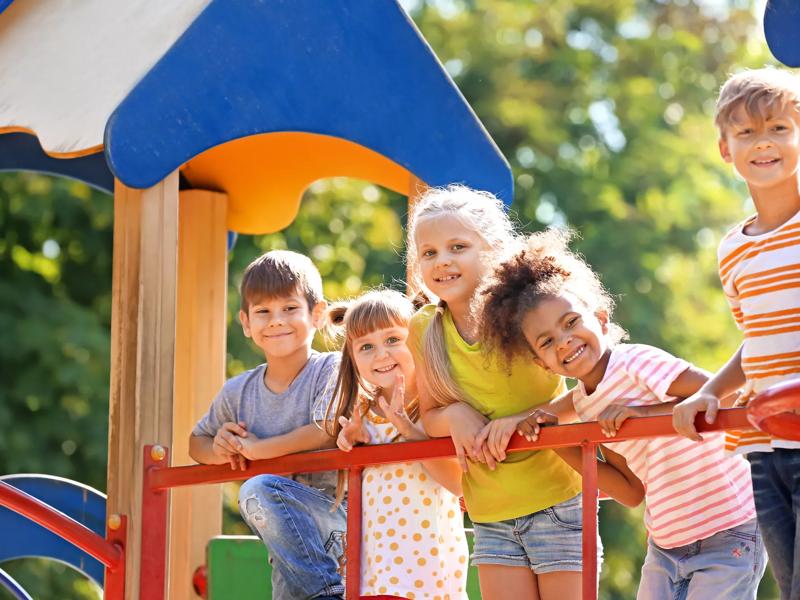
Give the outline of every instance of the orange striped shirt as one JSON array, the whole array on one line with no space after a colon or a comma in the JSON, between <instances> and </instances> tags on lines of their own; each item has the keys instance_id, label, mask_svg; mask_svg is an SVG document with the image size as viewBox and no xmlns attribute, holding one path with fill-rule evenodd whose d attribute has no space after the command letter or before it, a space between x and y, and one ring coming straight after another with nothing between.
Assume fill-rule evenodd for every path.
<instances>
[{"instance_id":1,"label":"orange striped shirt","mask_svg":"<svg viewBox=\"0 0 800 600\"><path fill-rule=\"evenodd\" d=\"M744 395L748 398L772 385L789 379L800 378L800 211L776 230L760 235L746 235L743 229L756 218L751 217L728 232L721 242L718 250L719 270L722 286L738 327L743 331L742 367L747 381ZM725 446L727 452L737 454L752 451L771 451L773 447L800 448L800 443L774 438L762 432L731 431L726 435Z\"/></svg>"}]
</instances>

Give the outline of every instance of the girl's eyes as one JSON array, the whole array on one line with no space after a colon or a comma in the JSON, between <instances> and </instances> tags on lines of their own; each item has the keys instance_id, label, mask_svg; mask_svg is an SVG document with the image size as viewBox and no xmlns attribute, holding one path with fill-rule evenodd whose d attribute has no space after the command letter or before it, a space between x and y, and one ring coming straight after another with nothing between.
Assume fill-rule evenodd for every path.
<instances>
[{"instance_id":1,"label":"girl's eyes","mask_svg":"<svg viewBox=\"0 0 800 600\"><path fill-rule=\"evenodd\" d=\"M539 344L540 349L541 348L545 348L550 345L552 340L550 338L548 338L544 340Z\"/></svg>"},{"instance_id":2,"label":"girl's eyes","mask_svg":"<svg viewBox=\"0 0 800 600\"><path fill-rule=\"evenodd\" d=\"M401 340L402 339L396 336L392 336L386 339L387 343L392 344L399 343Z\"/></svg>"},{"instance_id":3,"label":"girl's eyes","mask_svg":"<svg viewBox=\"0 0 800 600\"><path fill-rule=\"evenodd\" d=\"M372 350L373 346L372 344L363 344L360 348L359 350L363 352L367 352L371 350Z\"/></svg>"},{"instance_id":4,"label":"girl's eyes","mask_svg":"<svg viewBox=\"0 0 800 600\"><path fill-rule=\"evenodd\" d=\"M745 136L750 134L751 132L752 134L752 129L743 129L739 131L737 135L741 136Z\"/></svg>"},{"instance_id":5,"label":"girl's eyes","mask_svg":"<svg viewBox=\"0 0 800 600\"><path fill-rule=\"evenodd\" d=\"M432 250L427 250L422 253L423 258L424 257L429 257L434 255L436 253Z\"/></svg>"},{"instance_id":6,"label":"girl's eyes","mask_svg":"<svg viewBox=\"0 0 800 600\"><path fill-rule=\"evenodd\" d=\"M578 316L576 316L572 318L567 322L567 327L570 328L574 326L579 320L581 318Z\"/></svg>"}]
</instances>

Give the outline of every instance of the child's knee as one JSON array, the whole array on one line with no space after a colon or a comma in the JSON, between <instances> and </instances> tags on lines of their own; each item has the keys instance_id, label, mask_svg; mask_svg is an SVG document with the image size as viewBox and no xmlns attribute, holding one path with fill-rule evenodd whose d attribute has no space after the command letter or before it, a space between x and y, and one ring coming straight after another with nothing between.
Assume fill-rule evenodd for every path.
<instances>
[{"instance_id":1,"label":"child's knee","mask_svg":"<svg viewBox=\"0 0 800 600\"><path fill-rule=\"evenodd\" d=\"M273 475L260 475L244 482L240 489L238 500L241 515L250 524L257 527L262 526L269 522L276 505L275 499L280 488L280 477Z\"/></svg>"}]
</instances>

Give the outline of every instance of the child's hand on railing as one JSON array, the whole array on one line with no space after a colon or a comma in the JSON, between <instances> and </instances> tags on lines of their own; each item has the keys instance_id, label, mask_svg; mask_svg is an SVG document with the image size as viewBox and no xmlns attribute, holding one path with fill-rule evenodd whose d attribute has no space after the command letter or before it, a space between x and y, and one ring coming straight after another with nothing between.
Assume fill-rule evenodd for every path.
<instances>
[{"instance_id":1,"label":"child's hand on railing","mask_svg":"<svg viewBox=\"0 0 800 600\"><path fill-rule=\"evenodd\" d=\"M462 471L466 473L468 469L467 458L477 462L485 462L490 469L494 469L495 465L494 458L481 446L476 444L477 437L488 422L488 418L464 402L456 402L446 407L445 412L450 430L451 437L454 445L458 461L461 467Z\"/></svg>"},{"instance_id":2,"label":"child's hand on railing","mask_svg":"<svg viewBox=\"0 0 800 600\"><path fill-rule=\"evenodd\" d=\"M637 416L638 414L635 407L626 406L621 404L612 404L604 409L597 418L597 421L603 434L607 437L614 437L621 426L628 418Z\"/></svg>"},{"instance_id":3,"label":"child's hand on railing","mask_svg":"<svg viewBox=\"0 0 800 600\"><path fill-rule=\"evenodd\" d=\"M400 435L407 440L423 440L428 439L427 435L417 427L415 423L411 421L406 411L405 402L405 384L403 374L398 374L395 380L395 385L390 403L381 395L378 399L378 404L385 417L397 430Z\"/></svg>"},{"instance_id":4,"label":"child's hand on railing","mask_svg":"<svg viewBox=\"0 0 800 600\"><path fill-rule=\"evenodd\" d=\"M476 443L485 447L487 452L498 462L504 461L506 457L506 449L511 438L520 423L525 420L527 415L520 415L518 414L493 420L486 424L476 439Z\"/></svg>"},{"instance_id":5,"label":"child's hand on railing","mask_svg":"<svg viewBox=\"0 0 800 600\"><path fill-rule=\"evenodd\" d=\"M694 441L703 441L702 437L696 430L694 423L696 415L700 412L705 412L705 419L707 423L712 424L715 420L719 409L720 399L715 395L701 390L701 391L693 395L676 405L673 411L673 426L678 433Z\"/></svg>"},{"instance_id":6,"label":"child's hand on railing","mask_svg":"<svg viewBox=\"0 0 800 600\"><path fill-rule=\"evenodd\" d=\"M541 426L552 425L557 425L559 421L557 416L541 409L537 409L533 411L517 425L517 432L531 442L536 441L540 432Z\"/></svg>"},{"instance_id":7,"label":"child's hand on railing","mask_svg":"<svg viewBox=\"0 0 800 600\"><path fill-rule=\"evenodd\" d=\"M337 447L341 450L347 452L351 451L354 446L359 443L369 443L370 436L364 425L360 407L355 406L352 418L348 419L343 415L339 417L339 422L342 427L337 439Z\"/></svg>"},{"instance_id":8,"label":"child's hand on railing","mask_svg":"<svg viewBox=\"0 0 800 600\"><path fill-rule=\"evenodd\" d=\"M219 429L213 439L212 450L216 455L222 458L230 464L232 470L245 470L246 466L245 457L240 454L243 440L247 438L248 433L244 422L235 423L231 422L226 422Z\"/></svg>"}]
</instances>

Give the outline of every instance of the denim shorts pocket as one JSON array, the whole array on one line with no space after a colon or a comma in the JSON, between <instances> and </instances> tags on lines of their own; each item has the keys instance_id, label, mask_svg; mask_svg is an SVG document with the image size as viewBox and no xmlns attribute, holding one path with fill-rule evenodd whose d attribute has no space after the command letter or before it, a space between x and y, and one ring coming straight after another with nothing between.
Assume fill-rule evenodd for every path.
<instances>
[{"instance_id":1,"label":"denim shorts pocket","mask_svg":"<svg viewBox=\"0 0 800 600\"><path fill-rule=\"evenodd\" d=\"M749 542L755 544L758 540L759 537L757 532L750 533L746 531L742 531L738 528L725 530L724 535L727 537L735 538L741 540Z\"/></svg>"},{"instance_id":2,"label":"denim shorts pocket","mask_svg":"<svg viewBox=\"0 0 800 600\"><path fill-rule=\"evenodd\" d=\"M333 530L324 545L325 552L337 558L337 561L344 554L344 547L345 531Z\"/></svg>"},{"instance_id":3,"label":"denim shorts pocket","mask_svg":"<svg viewBox=\"0 0 800 600\"><path fill-rule=\"evenodd\" d=\"M554 523L554 524L569 530L578 531L582 530L582 509L581 494L554 506L543 510Z\"/></svg>"}]
</instances>

